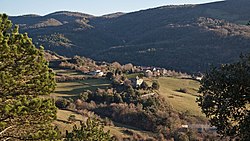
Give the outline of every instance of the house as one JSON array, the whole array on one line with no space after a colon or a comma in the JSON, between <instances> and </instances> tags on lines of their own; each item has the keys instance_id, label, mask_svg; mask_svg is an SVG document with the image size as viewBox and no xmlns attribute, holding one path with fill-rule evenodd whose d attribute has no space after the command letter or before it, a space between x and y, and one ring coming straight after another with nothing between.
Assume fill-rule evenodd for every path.
<instances>
[{"instance_id":1,"label":"house","mask_svg":"<svg viewBox=\"0 0 250 141\"><path fill-rule=\"evenodd\" d=\"M141 78L139 78L138 76L135 78L130 79L131 81L132 86L135 88L137 88L141 86L141 84L145 81Z\"/></svg>"},{"instance_id":2,"label":"house","mask_svg":"<svg viewBox=\"0 0 250 141\"><path fill-rule=\"evenodd\" d=\"M101 77L105 74L100 70L96 70L96 71L89 72L89 74L95 76Z\"/></svg>"},{"instance_id":3,"label":"house","mask_svg":"<svg viewBox=\"0 0 250 141\"><path fill-rule=\"evenodd\" d=\"M145 76L148 77L152 77L153 76L153 72L150 70L146 70L144 73Z\"/></svg>"},{"instance_id":4,"label":"house","mask_svg":"<svg viewBox=\"0 0 250 141\"><path fill-rule=\"evenodd\" d=\"M203 77L196 76L198 77L194 78L199 81L201 81Z\"/></svg>"},{"instance_id":5,"label":"house","mask_svg":"<svg viewBox=\"0 0 250 141\"><path fill-rule=\"evenodd\" d=\"M199 76L192 76L193 80L201 81L203 77L203 75Z\"/></svg>"},{"instance_id":6,"label":"house","mask_svg":"<svg viewBox=\"0 0 250 141\"><path fill-rule=\"evenodd\" d=\"M188 128L190 126L186 125L181 125L182 128Z\"/></svg>"},{"instance_id":7,"label":"house","mask_svg":"<svg viewBox=\"0 0 250 141\"><path fill-rule=\"evenodd\" d=\"M197 74L192 76L193 79L199 81L201 81L203 79L204 75L201 73L197 73Z\"/></svg>"}]
</instances>

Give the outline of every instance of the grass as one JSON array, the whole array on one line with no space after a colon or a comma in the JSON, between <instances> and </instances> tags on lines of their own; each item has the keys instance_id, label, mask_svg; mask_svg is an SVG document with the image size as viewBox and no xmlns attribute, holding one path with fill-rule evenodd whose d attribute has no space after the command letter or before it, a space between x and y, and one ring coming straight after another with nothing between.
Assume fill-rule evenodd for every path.
<instances>
[{"instance_id":1,"label":"grass","mask_svg":"<svg viewBox=\"0 0 250 141\"><path fill-rule=\"evenodd\" d=\"M71 98L77 96L82 92L85 90L94 90L98 88L105 88L109 86L110 86L110 81L106 79L102 78L97 79L91 78L92 79L78 80L70 82L58 82L57 85L55 92L50 96L55 97L66 97ZM66 110L58 110L57 113L57 120L52 123L57 126L63 135L65 135L66 130L70 131L72 130L74 125L80 126L80 122L79 121L86 121L87 117L85 117L82 115ZM106 131L110 131L111 134L117 136L121 138L125 138L130 136L125 133L124 130L129 130L143 136L148 136L149 134L148 132L142 131L138 129L135 129L131 127L127 127L126 125L117 124L117 126L115 123L115 126L105 126L104 129ZM65 70L57 69L59 70L54 70L56 73L65 75L74 76L80 76L84 75L80 73L73 70ZM73 123L69 123L67 118L71 115L75 115L75 116L78 121L77 121ZM131 77L135 77L133 74Z\"/></svg>"},{"instance_id":2,"label":"grass","mask_svg":"<svg viewBox=\"0 0 250 141\"><path fill-rule=\"evenodd\" d=\"M157 79L160 85L159 93L178 111L183 112L189 111L190 114L199 116L202 115L200 110L195 101L197 93L199 86L199 82L193 80L181 79L166 77L161 78ZM102 78L97 79L91 78L90 79L71 81L73 82L61 82L57 83L56 91L51 95L54 97L65 97L72 98L77 96L85 90L94 90L98 88L105 88L110 86L110 81L106 79ZM88 118L76 113L71 111L63 110L58 110L57 115L57 120L53 123L58 126L60 131L64 134L66 130L71 131L75 123L78 127L80 125L78 121L74 123L69 123L67 118L71 115L75 115L77 120L79 120L84 121ZM112 132L110 133L121 138L125 138L131 136L131 135L126 134L125 129L144 136L152 136L152 133L147 132L137 129L116 123L115 122L115 126L105 126L104 130ZM84 74L75 71L69 70L57 70L54 72L65 75L74 76L78 75L79 76ZM183 88L187 89L187 93L178 92L179 88ZM147 79L146 83L152 83L152 79ZM132 78L139 74L128 75Z\"/></svg>"},{"instance_id":3,"label":"grass","mask_svg":"<svg viewBox=\"0 0 250 141\"><path fill-rule=\"evenodd\" d=\"M55 92L51 94L52 96L61 97L73 97L77 96L82 92L85 90L96 90L98 88L105 88L110 86L110 81L106 79L101 78L99 79L92 79L80 80L69 82L61 82L57 83L57 86Z\"/></svg>"},{"instance_id":4,"label":"grass","mask_svg":"<svg viewBox=\"0 0 250 141\"><path fill-rule=\"evenodd\" d=\"M78 71L69 69L54 69L54 71L56 74L68 76L72 76L87 77L91 77L91 75L88 75Z\"/></svg>"},{"instance_id":5,"label":"grass","mask_svg":"<svg viewBox=\"0 0 250 141\"><path fill-rule=\"evenodd\" d=\"M159 93L172 105L175 110L182 112L187 112L187 111L192 115L200 116L204 116L201 112L201 111L196 102L196 99L198 94L197 92L200 85L198 81L196 81L188 79L181 79L169 77L162 77L158 79L158 81L160 85ZM181 88L185 88L187 91L187 93L178 92L178 90Z\"/></svg>"},{"instance_id":6,"label":"grass","mask_svg":"<svg viewBox=\"0 0 250 141\"><path fill-rule=\"evenodd\" d=\"M57 113L57 120L54 121L53 124L56 125L62 134L65 135L66 130L70 131L74 128L73 127L75 123L78 127L80 124L79 122L75 122L74 124L70 123L68 123L68 117L71 115L75 115L75 116L77 120L86 121L87 119L87 117L85 117L79 114L75 113L71 111L63 110L58 110Z\"/></svg>"},{"instance_id":7,"label":"grass","mask_svg":"<svg viewBox=\"0 0 250 141\"><path fill-rule=\"evenodd\" d=\"M80 126L80 122L79 121L86 121L87 119L87 117L85 117L79 114L75 113L71 111L65 110L58 110L57 113L57 120L54 121L53 124L56 125L62 134L63 135L65 135L66 130L71 131L72 131L74 125ZM75 116L78 121L74 122L75 123L69 123L68 121L68 117L71 115L75 115Z\"/></svg>"},{"instance_id":8,"label":"grass","mask_svg":"<svg viewBox=\"0 0 250 141\"><path fill-rule=\"evenodd\" d=\"M134 73L130 74L126 74L126 76L128 79L135 78L138 76L143 75L143 73Z\"/></svg>"},{"instance_id":9,"label":"grass","mask_svg":"<svg viewBox=\"0 0 250 141\"><path fill-rule=\"evenodd\" d=\"M56 125L62 134L63 135L65 135L66 131L66 130L71 131L72 131L74 125L80 126L80 121L86 122L87 118L87 117L84 116L73 112L72 111L64 110L58 110L57 113L57 120L52 123L55 125ZM129 137L130 136L125 133L124 134L124 130L129 130L135 133L139 134L143 136L153 135L153 134L148 132L134 129L133 128L125 127L118 125L120 126L104 126L104 130L106 131L110 131L111 134L118 137L123 138ZM71 115L75 115L75 116L78 121L77 121L73 123L69 123L68 121L68 117Z\"/></svg>"}]
</instances>

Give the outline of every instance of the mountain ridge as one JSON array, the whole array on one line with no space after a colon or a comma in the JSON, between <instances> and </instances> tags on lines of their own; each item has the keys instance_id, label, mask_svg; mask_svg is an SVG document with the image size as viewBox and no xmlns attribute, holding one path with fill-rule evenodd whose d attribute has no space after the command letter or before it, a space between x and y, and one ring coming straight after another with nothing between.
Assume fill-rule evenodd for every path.
<instances>
[{"instance_id":1,"label":"mountain ridge","mask_svg":"<svg viewBox=\"0 0 250 141\"><path fill-rule=\"evenodd\" d=\"M100 16L95 16L83 13L63 11L52 13L44 16L28 17L10 17L13 22L20 25L21 32L28 32L36 43L44 45L46 49L54 51L62 55L69 56L79 55L83 56L90 57L96 60L113 61L118 61L122 63L127 63L131 62L136 65L156 66L188 72L206 71L212 63L216 66L222 63L229 63L237 60L239 55L245 52L249 52L250 36L250 27L244 25L250 20L250 16L245 12L249 9L250 1L243 0L236 1L224 1L212 3L196 5L174 5L164 6L128 13L117 13ZM38 24L40 26L33 26Z\"/></svg>"}]
</instances>

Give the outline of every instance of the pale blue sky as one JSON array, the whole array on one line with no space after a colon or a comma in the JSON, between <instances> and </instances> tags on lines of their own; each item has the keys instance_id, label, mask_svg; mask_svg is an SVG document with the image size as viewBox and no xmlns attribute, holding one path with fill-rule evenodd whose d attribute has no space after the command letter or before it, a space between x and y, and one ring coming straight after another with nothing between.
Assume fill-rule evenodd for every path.
<instances>
[{"instance_id":1,"label":"pale blue sky","mask_svg":"<svg viewBox=\"0 0 250 141\"><path fill-rule=\"evenodd\" d=\"M43 15L57 11L73 11L85 13L90 14L97 16L108 14L116 12L130 12L137 11L143 9L152 8L165 5L169 5L190 4L196 4L212 2L220 0L0 0L0 13L5 13L12 16L28 14L34 14Z\"/></svg>"}]
</instances>

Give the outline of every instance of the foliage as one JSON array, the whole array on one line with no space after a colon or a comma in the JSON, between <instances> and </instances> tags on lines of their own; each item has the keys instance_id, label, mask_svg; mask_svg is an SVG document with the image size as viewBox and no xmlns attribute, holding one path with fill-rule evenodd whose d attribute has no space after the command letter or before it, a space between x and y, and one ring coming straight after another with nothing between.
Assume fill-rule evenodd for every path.
<instances>
[{"instance_id":1,"label":"foliage","mask_svg":"<svg viewBox=\"0 0 250 141\"><path fill-rule=\"evenodd\" d=\"M68 121L72 121L72 122L76 121L76 116L72 114L68 117Z\"/></svg>"},{"instance_id":2,"label":"foliage","mask_svg":"<svg viewBox=\"0 0 250 141\"><path fill-rule=\"evenodd\" d=\"M250 26L250 21L247 21L249 22L245 25Z\"/></svg>"},{"instance_id":3,"label":"foliage","mask_svg":"<svg viewBox=\"0 0 250 141\"><path fill-rule=\"evenodd\" d=\"M189 139L187 135L184 133L181 132L177 133L177 134L175 138L175 140L182 141L189 141Z\"/></svg>"},{"instance_id":4,"label":"foliage","mask_svg":"<svg viewBox=\"0 0 250 141\"><path fill-rule=\"evenodd\" d=\"M97 103L108 103L106 104L115 103L120 103L124 102L129 103L134 103L138 102L139 98L139 94L135 94L134 89L130 87L127 90L120 93L117 92L112 89L97 89L96 91L90 92L92 91L87 91L82 93L80 99L83 99L81 100L89 102L91 101L95 101ZM85 96L84 97L84 98L81 97Z\"/></svg>"},{"instance_id":5,"label":"foliage","mask_svg":"<svg viewBox=\"0 0 250 141\"><path fill-rule=\"evenodd\" d=\"M185 88L179 88L181 89L177 90L178 92L187 93L189 91Z\"/></svg>"},{"instance_id":6,"label":"foliage","mask_svg":"<svg viewBox=\"0 0 250 141\"><path fill-rule=\"evenodd\" d=\"M64 98L60 98L56 100L55 104L57 108L62 109L67 108L65 107L69 106L70 103L69 100L68 100Z\"/></svg>"},{"instance_id":7,"label":"foliage","mask_svg":"<svg viewBox=\"0 0 250 141\"><path fill-rule=\"evenodd\" d=\"M15 22L24 26L26 31L32 34L35 41L39 43L45 44L47 48L65 56L73 56L77 54L81 56L85 56L93 58L97 60L105 60L111 62L118 61L122 64L131 63L144 66L156 66L191 72L207 70L210 63L216 64L230 62L237 59L239 53L249 51L249 27L240 25L238 23L246 24L250 17L248 13L249 9L250 1L246 0L229 0L221 2L196 6L191 5L179 6L166 6L132 13L110 18L97 17L86 15L80 13L76 15L71 12L64 12L52 13L48 16L37 16L28 18L24 16L12 17ZM49 19L55 19L62 22L62 26L49 26L41 28L30 28L30 26L38 24L42 21L46 21ZM84 28L84 32L79 32L79 30L86 26L86 22L79 22L83 19L89 20L89 25L94 28ZM210 17L211 20L206 21L206 17ZM198 17L204 17L202 20ZM219 34L221 33L229 33L227 34ZM239 48L235 46L242 46Z\"/></svg>"},{"instance_id":8,"label":"foliage","mask_svg":"<svg viewBox=\"0 0 250 141\"><path fill-rule=\"evenodd\" d=\"M148 85L145 81L143 81L140 87L140 88L144 89L148 89L149 86Z\"/></svg>"},{"instance_id":9,"label":"foliage","mask_svg":"<svg viewBox=\"0 0 250 141\"><path fill-rule=\"evenodd\" d=\"M111 72L107 72L106 77L108 80L114 79L113 78L114 74Z\"/></svg>"},{"instance_id":10,"label":"foliage","mask_svg":"<svg viewBox=\"0 0 250 141\"><path fill-rule=\"evenodd\" d=\"M238 137L242 140L249 140L250 138L249 134L250 126L250 121L249 123L250 118L249 113L250 115L249 105L250 99L250 95L249 91L250 83L249 77L250 77L250 56L243 56L239 62L231 64L225 64L218 68L214 68L209 72L205 75L201 82L200 92L203 94L197 99L197 101L202 110L210 120L211 124L217 127L218 133L224 136Z\"/></svg>"},{"instance_id":11,"label":"foliage","mask_svg":"<svg viewBox=\"0 0 250 141\"><path fill-rule=\"evenodd\" d=\"M56 138L58 134L52 127L51 123L56 117L56 108L53 101L49 99L41 98L38 96L50 94L55 88L54 73L48 68L48 64L44 58L43 49L38 49L33 45L32 41L26 33L22 34L18 33L18 26L12 29L12 24L7 15L1 13L0 18L0 93L0 140L4 139L35 140L45 140L47 139L52 140Z\"/></svg>"},{"instance_id":12,"label":"foliage","mask_svg":"<svg viewBox=\"0 0 250 141\"><path fill-rule=\"evenodd\" d=\"M72 132L66 132L66 137L65 141L83 141L81 140L88 141L111 141L113 140L109 132L110 131L106 132L103 130L104 128L99 121L88 118L86 122L87 123L81 123L81 127L79 128L75 125Z\"/></svg>"},{"instance_id":13,"label":"foliage","mask_svg":"<svg viewBox=\"0 0 250 141\"><path fill-rule=\"evenodd\" d=\"M159 83L157 82L159 81L153 81L152 86L153 89L158 90L160 87Z\"/></svg>"}]
</instances>

